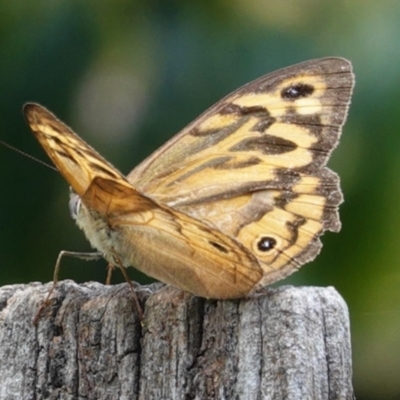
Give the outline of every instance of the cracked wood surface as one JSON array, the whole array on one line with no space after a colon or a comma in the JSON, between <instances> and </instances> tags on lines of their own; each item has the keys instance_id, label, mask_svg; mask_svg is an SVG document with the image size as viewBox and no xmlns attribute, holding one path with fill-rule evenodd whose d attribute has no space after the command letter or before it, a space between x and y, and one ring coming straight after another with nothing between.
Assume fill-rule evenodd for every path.
<instances>
[{"instance_id":1,"label":"cracked wood surface","mask_svg":"<svg viewBox=\"0 0 400 400\"><path fill-rule=\"evenodd\" d=\"M143 321L139 321L128 285L105 286L97 283L78 285L71 281L64 281L59 283L49 306L44 312L37 325L32 326L32 319L51 286L37 283L0 287L0 400L29 399L35 400L48 399L163 399L167 400L184 399L302 399L353 399L349 323L348 311L345 302L333 288L295 287L285 286L275 289L267 289L263 295L256 298L231 301L205 300L160 284L136 288L145 312Z\"/></svg>"}]
</instances>

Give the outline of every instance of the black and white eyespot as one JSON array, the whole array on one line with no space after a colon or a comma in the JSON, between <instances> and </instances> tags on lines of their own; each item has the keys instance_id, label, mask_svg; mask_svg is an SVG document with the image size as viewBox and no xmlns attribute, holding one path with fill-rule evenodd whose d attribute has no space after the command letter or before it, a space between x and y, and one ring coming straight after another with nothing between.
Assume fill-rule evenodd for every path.
<instances>
[{"instance_id":1,"label":"black and white eyespot","mask_svg":"<svg viewBox=\"0 0 400 400\"><path fill-rule=\"evenodd\" d=\"M76 194L72 192L71 191L69 203L69 208L71 216L73 219L77 219L81 206L81 201L80 197Z\"/></svg>"},{"instance_id":2,"label":"black and white eyespot","mask_svg":"<svg viewBox=\"0 0 400 400\"><path fill-rule=\"evenodd\" d=\"M312 85L308 84L300 83L296 83L282 89L281 92L281 96L283 99L290 100L296 100L300 98L304 98L309 96L314 92L314 88Z\"/></svg>"},{"instance_id":3,"label":"black and white eyespot","mask_svg":"<svg viewBox=\"0 0 400 400\"><path fill-rule=\"evenodd\" d=\"M262 236L257 239L256 245L258 252L266 253L272 250L276 247L277 243L276 239L272 237L268 236Z\"/></svg>"}]
</instances>

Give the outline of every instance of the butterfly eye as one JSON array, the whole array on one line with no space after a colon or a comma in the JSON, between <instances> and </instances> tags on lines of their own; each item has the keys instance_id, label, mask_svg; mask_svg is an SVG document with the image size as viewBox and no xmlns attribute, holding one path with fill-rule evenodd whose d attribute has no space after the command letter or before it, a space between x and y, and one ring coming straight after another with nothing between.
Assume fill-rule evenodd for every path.
<instances>
[{"instance_id":1,"label":"butterfly eye","mask_svg":"<svg viewBox=\"0 0 400 400\"><path fill-rule=\"evenodd\" d=\"M277 242L274 238L265 236L259 239L257 245L258 250L262 252L266 252L271 250L276 246Z\"/></svg>"},{"instance_id":2,"label":"butterfly eye","mask_svg":"<svg viewBox=\"0 0 400 400\"><path fill-rule=\"evenodd\" d=\"M71 194L69 202L69 205L70 213L73 219L76 219L79 213L81 205L81 201L80 197L76 194Z\"/></svg>"},{"instance_id":3,"label":"butterfly eye","mask_svg":"<svg viewBox=\"0 0 400 400\"><path fill-rule=\"evenodd\" d=\"M314 87L308 84L306 84L298 83L285 88L281 90L281 96L283 99L294 100L310 96L314 91Z\"/></svg>"}]
</instances>

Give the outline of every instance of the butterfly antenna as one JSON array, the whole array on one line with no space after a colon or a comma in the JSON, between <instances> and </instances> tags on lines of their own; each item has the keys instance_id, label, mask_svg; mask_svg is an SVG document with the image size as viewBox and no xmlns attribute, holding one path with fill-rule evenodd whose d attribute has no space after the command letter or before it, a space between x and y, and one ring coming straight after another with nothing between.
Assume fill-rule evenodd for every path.
<instances>
[{"instance_id":1,"label":"butterfly antenna","mask_svg":"<svg viewBox=\"0 0 400 400\"><path fill-rule=\"evenodd\" d=\"M49 168L58 172L59 172L58 169L47 163L22 151L19 149L1 140L0 139L0 144L1 144L10 149L24 156Z\"/></svg>"}]
</instances>

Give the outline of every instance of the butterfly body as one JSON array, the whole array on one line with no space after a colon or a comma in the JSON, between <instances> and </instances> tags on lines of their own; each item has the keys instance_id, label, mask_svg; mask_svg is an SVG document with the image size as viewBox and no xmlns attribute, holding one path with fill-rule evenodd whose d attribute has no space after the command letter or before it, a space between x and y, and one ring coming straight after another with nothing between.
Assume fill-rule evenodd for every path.
<instances>
[{"instance_id":1,"label":"butterfly body","mask_svg":"<svg viewBox=\"0 0 400 400\"><path fill-rule=\"evenodd\" d=\"M24 109L29 125L48 154L81 201L75 216L76 221L94 247L98 249L111 264L123 267L134 266L150 276L202 297L217 298L245 297L261 287L286 276L317 255L321 247L320 236L325 230L339 231L338 207L342 200L338 176L325 166L332 150L336 147L347 112L354 81L350 62L337 58L328 58L299 64L265 76L245 86L223 99L168 142L125 177L50 112L37 104L27 104Z\"/></svg>"}]
</instances>

